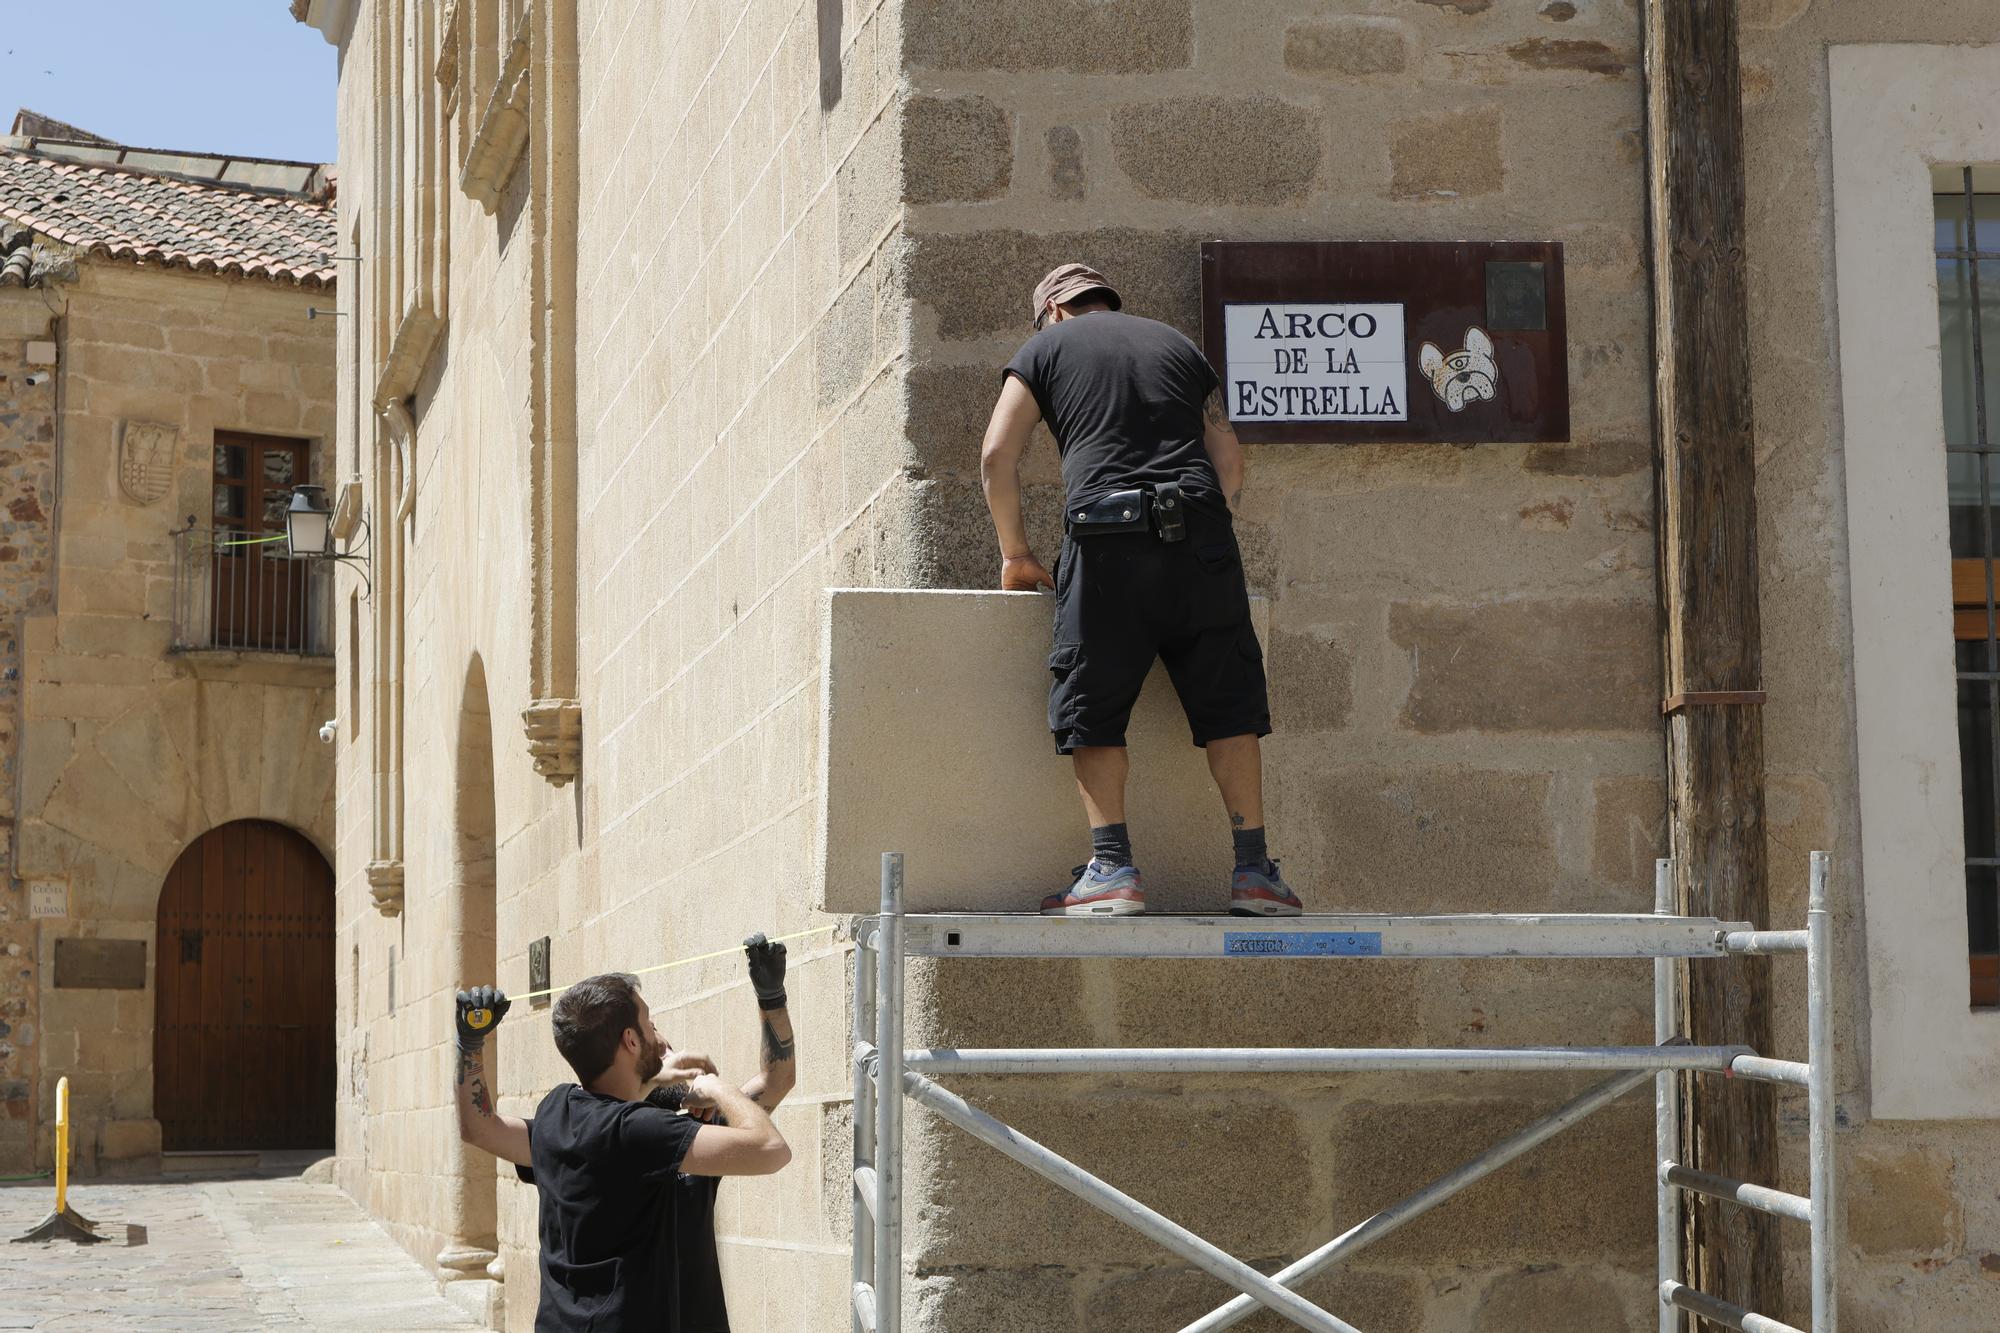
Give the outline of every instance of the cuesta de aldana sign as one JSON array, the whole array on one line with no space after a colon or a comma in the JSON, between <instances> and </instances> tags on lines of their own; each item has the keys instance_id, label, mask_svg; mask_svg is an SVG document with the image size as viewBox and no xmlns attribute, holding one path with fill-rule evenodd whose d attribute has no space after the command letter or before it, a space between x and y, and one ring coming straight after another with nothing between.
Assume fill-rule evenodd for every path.
<instances>
[{"instance_id":1,"label":"cuesta de aldana sign","mask_svg":"<svg viewBox=\"0 0 2000 1333\"><path fill-rule=\"evenodd\" d=\"M1550 442L1570 437L1561 244L1506 242L1213 242L1202 246L1204 345L1222 380L1228 413L1240 437L1248 441L1321 442L1399 441Z\"/></svg>"}]
</instances>

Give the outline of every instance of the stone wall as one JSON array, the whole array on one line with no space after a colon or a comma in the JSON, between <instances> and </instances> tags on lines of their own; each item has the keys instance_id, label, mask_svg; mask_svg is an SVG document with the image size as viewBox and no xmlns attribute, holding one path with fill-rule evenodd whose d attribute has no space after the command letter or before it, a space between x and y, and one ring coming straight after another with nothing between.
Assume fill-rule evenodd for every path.
<instances>
[{"instance_id":1,"label":"stone wall","mask_svg":"<svg viewBox=\"0 0 2000 1333\"><path fill-rule=\"evenodd\" d=\"M1030 286L1052 264L1078 258L1105 270L1133 310L1198 335L1200 239L1554 239L1566 244L1573 438L1567 445L1252 446L1240 530L1255 591L1269 598L1274 735L1265 751L1272 846L1313 908L1360 911L1649 910L1663 807L1658 726L1637 19L1630 7L1048 0L1009 7L1006 22L952 3L905 9L909 277L915 322L909 427L929 583L986 587L997 564L977 485L978 436L1002 365L1027 334ZM1546 1079L1397 1077L1267 1081L998 1082L984 1095L1016 1121L1214 1241L1260 1261L1294 1257L1549 1108L1574 1089ZM996 966L963 997L940 969L919 1041L1428 1045L1647 1041L1649 971L1641 964L1443 964ZM1651 1261L1650 1116L1625 1102L1346 1266L1328 1307L1365 1328L1481 1328L1642 1326ZM1012 1303L1027 1301L1035 1328L1174 1327L1227 1295L950 1131L916 1116L911 1244L925 1329L1013 1328ZM1054 546L1055 454L1043 436L1029 464L1031 528ZM1227 872L1226 824L1214 813L1216 894Z\"/></svg>"},{"instance_id":2,"label":"stone wall","mask_svg":"<svg viewBox=\"0 0 2000 1333\"><path fill-rule=\"evenodd\" d=\"M18 784L23 619L46 612L52 594L57 390L53 377L38 385L28 383L28 375L53 369L28 362L27 342L52 340L55 320L40 293L15 289L0 292L0 490L9 511L0 521L0 603L10 612L0 624L0 814L11 846ZM29 914L29 895L24 882L8 876L0 890L0 1173L26 1174L33 1161L38 1105L40 1016L35 924Z\"/></svg>"},{"instance_id":3,"label":"stone wall","mask_svg":"<svg viewBox=\"0 0 2000 1333\"><path fill-rule=\"evenodd\" d=\"M1869 1333L1916 1328L1972 1332L1992 1325L2000 1275L2000 1194L1988 1165L2000 1157L2000 1120L1883 1123L1872 1119L1868 1045L1868 970L1884 965L1865 937L1861 892L1888 893L1891 912L1899 909L1900 887L1862 884L1850 586L1870 573L1848 567L1847 517L1877 498L1847 491L1841 455L1874 442L1843 438L1834 254L1835 200L1828 135L1827 46L1853 43L1988 44L2000 38L1991 7L1965 1L1891 10L1859 0L1745 0L1741 32L1749 199L1747 209L1765 684L1771 699L1765 710L1773 915L1792 922L1803 909L1807 853L1822 846L1834 852L1835 920L1846 952L1837 1002L1840 1105L1849 1130L1838 1138L1845 1233L1842 1327ZM1788 1190L1806 1189L1803 1094L1779 1097ZM1774 1031L1801 1032L1805 994L1796 972L1781 968ZM1805 1252L1794 1244L1789 1270L1802 1290ZM1943 505L1944 466L1937 460L1937 503ZM1928 231L1901 239L1907 245L1928 245Z\"/></svg>"},{"instance_id":4,"label":"stone wall","mask_svg":"<svg viewBox=\"0 0 2000 1333\"><path fill-rule=\"evenodd\" d=\"M333 387L330 331L305 319L308 304L333 304L325 293L104 262L84 264L75 285L60 290L59 477L52 510L58 536L52 598L31 599L20 630L22 714L11 874L19 881L63 886L69 916L38 923L36 957L41 978L38 1163L47 1164L55 1080L70 1077L75 1167L81 1172L139 1169L158 1162L161 1130L153 1115L153 959L159 892L175 859L197 836L222 823L255 817L289 824L329 852L332 845L331 759L313 732L331 714L331 663L251 654L172 654L175 530L211 512L214 433L231 429L322 441L330 436ZM65 936L145 939L148 983L140 990L69 990L49 986L56 940ZM120 487L120 431L132 421L165 425L175 436L166 491L147 504Z\"/></svg>"}]
</instances>

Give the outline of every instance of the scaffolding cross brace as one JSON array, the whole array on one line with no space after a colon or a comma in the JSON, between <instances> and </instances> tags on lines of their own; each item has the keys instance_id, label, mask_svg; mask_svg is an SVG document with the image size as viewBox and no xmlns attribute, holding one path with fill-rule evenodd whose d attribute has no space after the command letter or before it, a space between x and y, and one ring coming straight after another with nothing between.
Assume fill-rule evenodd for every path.
<instances>
[{"instance_id":1,"label":"scaffolding cross brace","mask_svg":"<svg viewBox=\"0 0 2000 1333\"><path fill-rule=\"evenodd\" d=\"M857 922L854 977L852 1333L902 1333L903 1102L906 1098L1153 1240L1239 1293L1178 1333L1214 1333L1267 1306L1298 1326L1328 1333L1361 1333L1295 1289L1651 1079L1655 1088L1659 1331L1676 1333L1683 1310L1742 1333L1838 1333L1835 1300L1832 967L1826 852L1812 853L1806 929L1778 931L1672 913L1671 860L1658 861L1653 914L1433 915L1310 915L1292 918L1146 917L1074 919L1019 915L904 915L902 855L883 854L880 915ZM1268 1276L935 1083L929 1074L1320 1072L1360 1071L1601 1070L1615 1075L1275 1273ZM904 967L909 957L1120 958L1653 958L1656 1045L1643 1047L1405 1048L904 1049ZM1809 1111L1809 1195L1726 1178L1677 1163L1680 1127L1676 1075L1684 1071L1804 1087ZM1810 1328L1803 1330L1688 1287L1679 1280L1682 1194L1692 1192L1804 1224L1810 1231ZM1741 1047L1694 1047L1679 1032L1679 960L1802 953L1808 973L1807 1061L1778 1060Z\"/></svg>"}]
</instances>

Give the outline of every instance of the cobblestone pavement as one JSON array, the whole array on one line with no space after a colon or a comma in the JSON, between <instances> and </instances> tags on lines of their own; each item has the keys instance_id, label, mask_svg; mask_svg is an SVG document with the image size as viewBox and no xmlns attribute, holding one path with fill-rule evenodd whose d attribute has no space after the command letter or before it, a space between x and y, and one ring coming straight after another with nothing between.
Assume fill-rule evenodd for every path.
<instances>
[{"instance_id":1,"label":"cobblestone pavement","mask_svg":"<svg viewBox=\"0 0 2000 1333\"><path fill-rule=\"evenodd\" d=\"M478 1324L439 1296L430 1276L338 1189L287 1175L185 1181L159 1180L75 1184L69 1204L114 1239L98 1245L4 1243L42 1220L53 1203L52 1181L0 1186L0 1329L216 1331L283 1329L424 1331L476 1329Z\"/></svg>"}]
</instances>

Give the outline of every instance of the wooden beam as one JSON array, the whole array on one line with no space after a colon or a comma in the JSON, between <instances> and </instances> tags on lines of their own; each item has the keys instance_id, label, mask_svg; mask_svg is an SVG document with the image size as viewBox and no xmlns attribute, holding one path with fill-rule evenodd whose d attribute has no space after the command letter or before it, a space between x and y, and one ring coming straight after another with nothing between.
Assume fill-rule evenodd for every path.
<instances>
[{"instance_id":1,"label":"wooden beam","mask_svg":"<svg viewBox=\"0 0 2000 1333\"><path fill-rule=\"evenodd\" d=\"M1650 234L1655 324L1655 413L1660 585L1665 696L1762 691L1753 434L1745 253L1745 192L1736 0L1651 0L1645 22ZM1679 911L1769 925L1761 708L1750 702L1713 702L1679 709L1667 720L1670 844L1677 865ZM1685 1281L1697 1289L1760 1313L1784 1312L1776 1218L1697 1197L1688 1199ZM1702 1170L1765 1185L1778 1184L1774 1090L1768 1084L1683 1080L1684 1161ZM1685 1024L1690 1041L1771 1049L1769 959L1752 958L1689 967Z\"/></svg>"}]
</instances>

